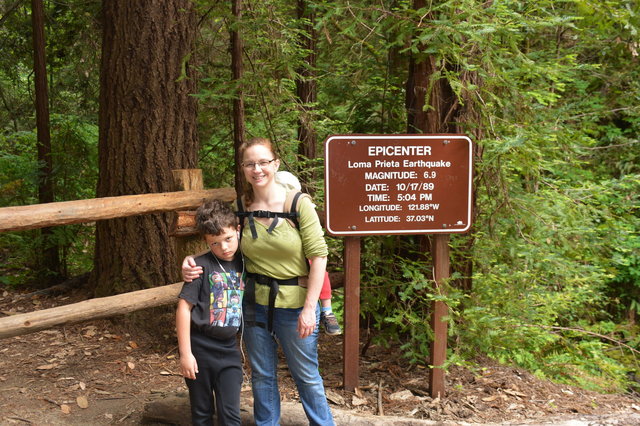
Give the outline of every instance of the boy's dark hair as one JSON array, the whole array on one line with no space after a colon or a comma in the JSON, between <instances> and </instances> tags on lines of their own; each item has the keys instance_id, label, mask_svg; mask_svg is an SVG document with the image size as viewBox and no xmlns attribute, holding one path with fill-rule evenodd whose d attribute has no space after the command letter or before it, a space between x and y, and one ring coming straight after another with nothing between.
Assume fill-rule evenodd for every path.
<instances>
[{"instance_id":1,"label":"boy's dark hair","mask_svg":"<svg viewBox=\"0 0 640 426\"><path fill-rule=\"evenodd\" d=\"M238 225L238 219L230 205L220 200L214 199L206 202L197 209L195 218L196 220L196 226L201 235L220 235L225 228L231 227L236 229Z\"/></svg>"}]
</instances>

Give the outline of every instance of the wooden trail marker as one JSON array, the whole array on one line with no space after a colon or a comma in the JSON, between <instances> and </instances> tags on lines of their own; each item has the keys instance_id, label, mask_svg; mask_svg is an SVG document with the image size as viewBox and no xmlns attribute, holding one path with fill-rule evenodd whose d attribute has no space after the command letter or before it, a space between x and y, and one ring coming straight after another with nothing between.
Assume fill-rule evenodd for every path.
<instances>
[{"instance_id":1,"label":"wooden trail marker","mask_svg":"<svg viewBox=\"0 0 640 426\"><path fill-rule=\"evenodd\" d=\"M472 141L466 136L449 134L417 135L338 135L329 137L325 142L326 228L330 235L345 236L345 290L344 385L347 390L354 390L358 385L358 368L360 292L360 249L359 236L402 234L435 234L432 247L435 286L438 292L449 275L449 233L467 233L471 225L472 189ZM430 392L433 397L445 395L443 366L446 360L447 336L446 318L448 309L444 302L434 302L432 307L431 326L435 333L430 352Z\"/></svg>"}]
</instances>

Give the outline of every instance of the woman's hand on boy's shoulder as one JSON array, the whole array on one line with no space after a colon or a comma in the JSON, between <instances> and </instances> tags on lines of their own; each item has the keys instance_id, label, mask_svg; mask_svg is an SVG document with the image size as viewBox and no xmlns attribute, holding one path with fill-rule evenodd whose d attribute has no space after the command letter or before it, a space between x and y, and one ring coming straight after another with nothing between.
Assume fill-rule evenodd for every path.
<instances>
[{"instance_id":1,"label":"woman's hand on boy's shoulder","mask_svg":"<svg viewBox=\"0 0 640 426\"><path fill-rule=\"evenodd\" d=\"M199 277L203 272L203 268L196 265L195 260L192 256L187 256L183 261L181 270L182 272L182 278L184 282L191 282Z\"/></svg>"}]
</instances>

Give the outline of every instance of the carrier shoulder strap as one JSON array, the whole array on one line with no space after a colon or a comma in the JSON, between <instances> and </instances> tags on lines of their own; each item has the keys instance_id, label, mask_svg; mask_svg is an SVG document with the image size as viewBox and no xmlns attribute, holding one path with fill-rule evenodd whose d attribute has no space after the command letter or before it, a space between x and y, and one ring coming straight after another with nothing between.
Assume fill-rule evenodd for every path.
<instances>
[{"instance_id":1,"label":"carrier shoulder strap","mask_svg":"<svg viewBox=\"0 0 640 426\"><path fill-rule=\"evenodd\" d=\"M241 240L245 224L245 220L247 216L247 215L244 209L243 197L241 196L236 198L236 203L237 207L236 214L238 216L240 225L240 229L239 240Z\"/></svg>"},{"instance_id":2,"label":"carrier shoulder strap","mask_svg":"<svg viewBox=\"0 0 640 426\"><path fill-rule=\"evenodd\" d=\"M299 191L290 191L287 195L284 205L284 212L289 214L288 220L290 220L296 229L299 229L299 223L298 219L299 215L298 209L299 201L301 197L305 197L311 199L310 195Z\"/></svg>"},{"instance_id":3,"label":"carrier shoulder strap","mask_svg":"<svg viewBox=\"0 0 640 426\"><path fill-rule=\"evenodd\" d=\"M258 238L257 231L255 225L254 217L268 217L265 215L260 214L263 213L269 213L262 211L246 211L244 208L242 196L241 198L237 198L237 210L236 215L239 217L241 226L240 231L240 238L241 240L246 220L248 220L253 240Z\"/></svg>"},{"instance_id":4,"label":"carrier shoulder strap","mask_svg":"<svg viewBox=\"0 0 640 426\"><path fill-rule=\"evenodd\" d=\"M244 228L245 219L249 219L248 220L252 235L255 240L258 236L255 226L254 218L273 218L273 221L267 230L270 234L278 223L279 218L287 219L297 229L299 229L298 212L299 201L301 197L308 197L310 200L310 195L297 191L290 191L287 194L282 212L276 212L260 210L245 212L241 198L237 198L237 215L240 219L241 229L241 235Z\"/></svg>"},{"instance_id":5,"label":"carrier shoulder strap","mask_svg":"<svg viewBox=\"0 0 640 426\"><path fill-rule=\"evenodd\" d=\"M287 195L284 206L284 211L292 214L292 216L287 220L291 221L295 228L299 230L299 223L298 218L299 216L298 207L301 197L311 199L311 195L297 191L290 191ZM307 259L307 270L310 271L310 263Z\"/></svg>"},{"instance_id":6,"label":"carrier shoulder strap","mask_svg":"<svg viewBox=\"0 0 640 426\"><path fill-rule=\"evenodd\" d=\"M239 216L244 213L245 213L242 199L243 197L241 196L236 198L237 209L236 214Z\"/></svg>"}]
</instances>

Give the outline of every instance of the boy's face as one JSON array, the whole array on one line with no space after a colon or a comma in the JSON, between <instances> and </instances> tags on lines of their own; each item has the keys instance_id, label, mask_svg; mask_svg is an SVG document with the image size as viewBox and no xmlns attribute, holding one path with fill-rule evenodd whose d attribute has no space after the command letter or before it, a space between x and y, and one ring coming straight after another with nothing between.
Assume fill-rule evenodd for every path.
<instances>
[{"instance_id":1,"label":"boy's face","mask_svg":"<svg viewBox=\"0 0 640 426\"><path fill-rule=\"evenodd\" d=\"M237 230L233 227L227 227L218 235L206 234L204 238L212 253L221 260L229 261L233 260L235 254L238 248L238 239Z\"/></svg>"}]
</instances>

